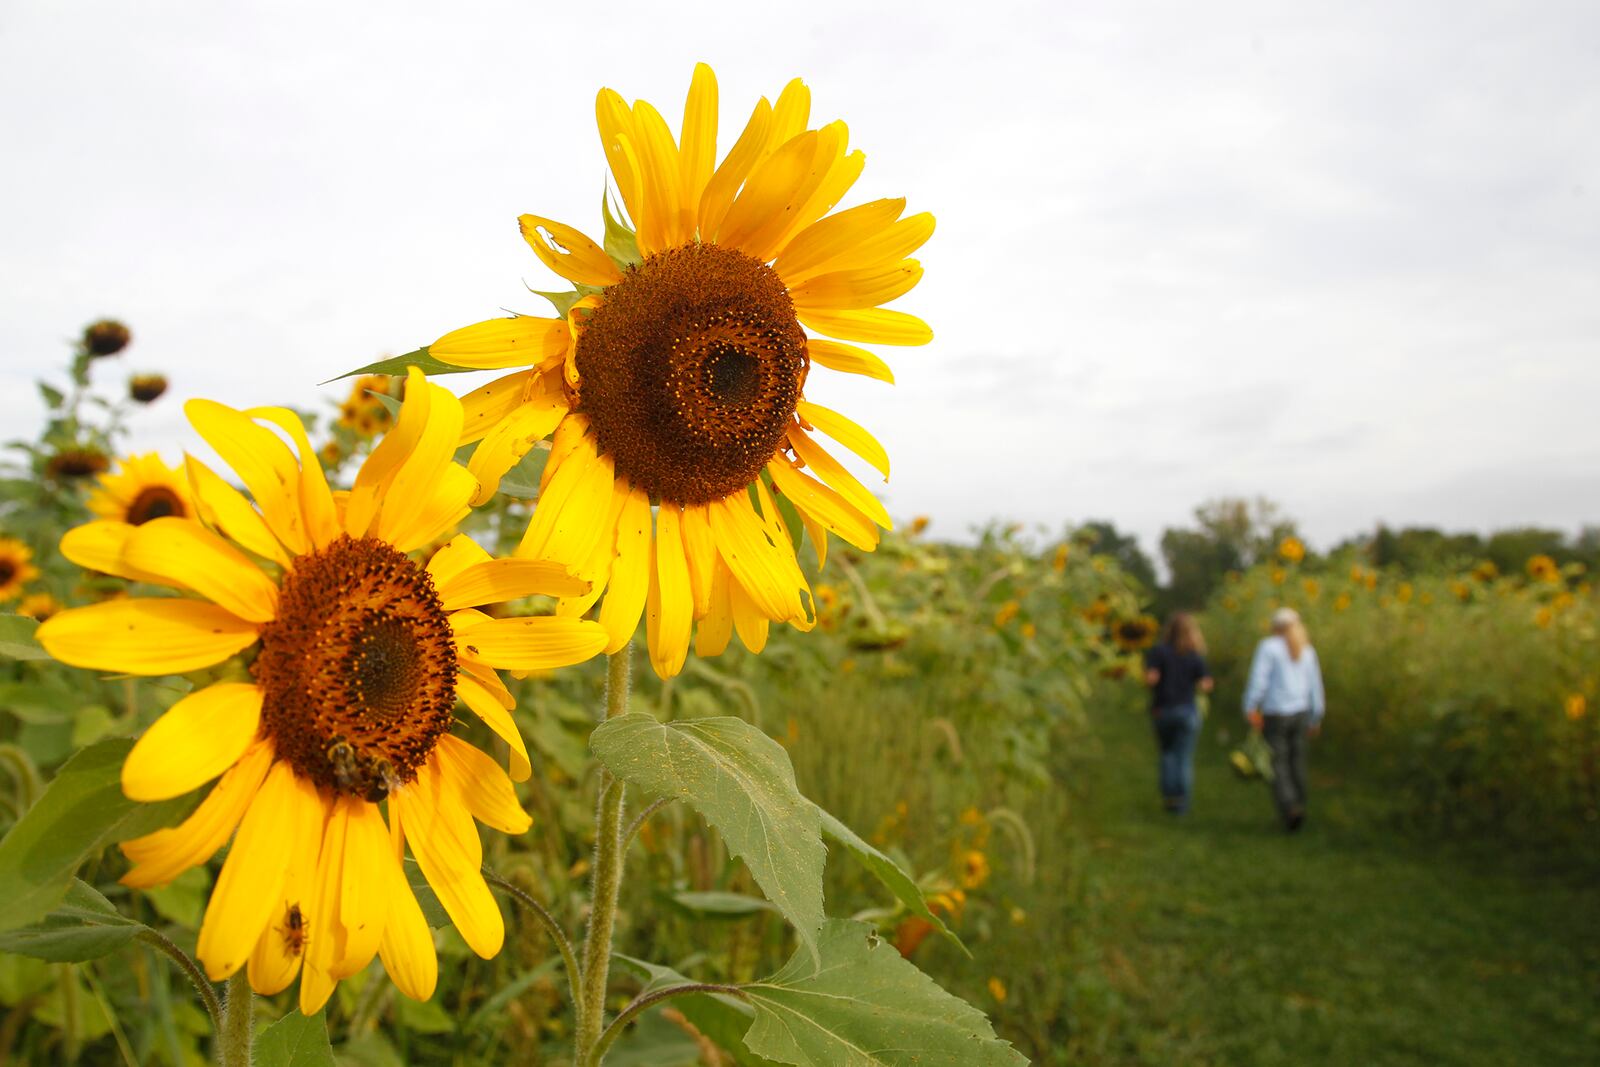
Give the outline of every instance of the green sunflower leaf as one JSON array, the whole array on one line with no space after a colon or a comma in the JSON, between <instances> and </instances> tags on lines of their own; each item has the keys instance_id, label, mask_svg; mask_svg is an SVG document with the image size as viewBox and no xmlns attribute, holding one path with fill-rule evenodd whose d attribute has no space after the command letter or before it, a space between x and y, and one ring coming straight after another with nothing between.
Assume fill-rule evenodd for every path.
<instances>
[{"instance_id":1,"label":"green sunflower leaf","mask_svg":"<svg viewBox=\"0 0 1600 1067\"><path fill-rule=\"evenodd\" d=\"M844 846L846 851L881 882L895 897L911 911L928 922L971 959L971 954L964 944L928 906L921 889L911 877L888 856L864 840L841 821L818 806L823 834Z\"/></svg>"},{"instance_id":2,"label":"green sunflower leaf","mask_svg":"<svg viewBox=\"0 0 1600 1067\"><path fill-rule=\"evenodd\" d=\"M147 927L143 924L125 917L99 892L81 880L73 879L62 902L39 922L0 933L0 952L8 952L53 962L77 963L103 957L123 947Z\"/></svg>"},{"instance_id":3,"label":"green sunflower leaf","mask_svg":"<svg viewBox=\"0 0 1600 1067\"><path fill-rule=\"evenodd\" d=\"M64 764L39 798L0 841L0 932L39 921L62 901L80 864L110 843L129 839L175 823L197 803L198 793L154 804L139 804L123 796L120 777L121 765L134 742L114 737L86 747Z\"/></svg>"},{"instance_id":4,"label":"green sunflower leaf","mask_svg":"<svg viewBox=\"0 0 1600 1067\"><path fill-rule=\"evenodd\" d=\"M824 923L822 879L826 850L821 839L819 810L798 791L789 757L781 746L744 720L731 717L712 717L661 724L649 715L634 713L604 722L591 734L590 747L611 772L624 781L654 794L686 800L721 834L731 853L744 862L762 891L795 928L803 944L814 953L818 928Z\"/></svg>"},{"instance_id":5,"label":"green sunflower leaf","mask_svg":"<svg viewBox=\"0 0 1600 1067\"><path fill-rule=\"evenodd\" d=\"M739 1067L777 1067L774 1061L756 1055L744 1045L744 1036L755 1019L754 1009L739 998L725 994L696 993L672 998L670 1005L677 1010L704 1035L734 1058ZM615 953L612 959L646 983L640 993L653 993L665 988L689 984L692 980L672 968Z\"/></svg>"},{"instance_id":6,"label":"green sunflower leaf","mask_svg":"<svg viewBox=\"0 0 1600 1067\"><path fill-rule=\"evenodd\" d=\"M582 294L575 290L567 292L550 292L534 290L529 290L536 295L542 297L552 304L560 318L566 318L573 304L579 300Z\"/></svg>"},{"instance_id":7,"label":"green sunflower leaf","mask_svg":"<svg viewBox=\"0 0 1600 1067\"><path fill-rule=\"evenodd\" d=\"M30 617L11 614L0 615L0 657L15 660L48 660L52 657L38 643L34 636L39 623Z\"/></svg>"},{"instance_id":8,"label":"green sunflower leaf","mask_svg":"<svg viewBox=\"0 0 1600 1067\"><path fill-rule=\"evenodd\" d=\"M983 1013L939 987L867 926L850 920L830 920L819 937L820 967L799 951L773 978L741 987L757 1016L743 1042L755 1053L783 1063L814 1067L1016 1067L1029 1062L1009 1044L998 1039Z\"/></svg>"},{"instance_id":9,"label":"green sunflower leaf","mask_svg":"<svg viewBox=\"0 0 1600 1067\"><path fill-rule=\"evenodd\" d=\"M603 194L602 205L605 229L603 243L604 252L622 269L642 262L643 257L638 246L636 233L620 221L612 212L609 194Z\"/></svg>"},{"instance_id":10,"label":"green sunflower leaf","mask_svg":"<svg viewBox=\"0 0 1600 1067\"><path fill-rule=\"evenodd\" d=\"M430 356L428 348L424 347L407 354L379 361L347 372L318 384L325 385L362 374L381 374L404 376L410 366L416 366L426 375L431 376L456 373L471 373L475 368L462 367L440 361Z\"/></svg>"},{"instance_id":11,"label":"green sunflower leaf","mask_svg":"<svg viewBox=\"0 0 1600 1067\"><path fill-rule=\"evenodd\" d=\"M253 1062L256 1067L334 1067L335 1063L327 1032L325 1016L320 1012L310 1018L292 1010L259 1034L255 1041Z\"/></svg>"}]
</instances>

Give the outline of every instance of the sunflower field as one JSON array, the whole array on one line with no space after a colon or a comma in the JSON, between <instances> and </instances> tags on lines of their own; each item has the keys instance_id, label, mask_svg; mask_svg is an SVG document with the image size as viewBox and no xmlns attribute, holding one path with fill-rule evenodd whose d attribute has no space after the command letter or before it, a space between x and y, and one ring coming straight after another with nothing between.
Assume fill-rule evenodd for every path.
<instances>
[{"instance_id":1,"label":"sunflower field","mask_svg":"<svg viewBox=\"0 0 1600 1067\"><path fill-rule=\"evenodd\" d=\"M1327 670L1330 749L1383 779L1416 825L1457 834L1483 834L1575 848L1594 860L1600 812L1600 727L1593 712L1600 684L1600 600L1582 564L1559 565L1548 555L1533 555L1517 573L1502 573L1492 561L1479 560L1429 575L1374 568L1355 550L1310 558L1298 539L1287 540L1274 561L1228 576L1204 616L1219 674L1229 692L1241 688L1251 653L1273 610L1287 604L1301 613Z\"/></svg>"}]
</instances>

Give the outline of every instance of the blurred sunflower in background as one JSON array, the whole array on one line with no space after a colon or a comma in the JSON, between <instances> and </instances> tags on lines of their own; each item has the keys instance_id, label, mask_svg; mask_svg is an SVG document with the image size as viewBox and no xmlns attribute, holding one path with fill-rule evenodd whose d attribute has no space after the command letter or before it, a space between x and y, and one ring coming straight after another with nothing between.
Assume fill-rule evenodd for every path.
<instances>
[{"instance_id":1,"label":"blurred sunflower in background","mask_svg":"<svg viewBox=\"0 0 1600 1067\"><path fill-rule=\"evenodd\" d=\"M32 550L24 543L16 539L0 537L0 603L8 602L21 596L25 585L40 573L32 563Z\"/></svg>"},{"instance_id":2,"label":"blurred sunflower in background","mask_svg":"<svg viewBox=\"0 0 1600 1067\"><path fill-rule=\"evenodd\" d=\"M1112 628L1112 637L1119 648L1124 652L1140 651L1149 647L1153 644L1159 630L1159 624L1152 616L1142 615L1135 618L1118 620Z\"/></svg>"},{"instance_id":3,"label":"blurred sunflower in background","mask_svg":"<svg viewBox=\"0 0 1600 1067\"><path fill-rule=\"evenodd\" d=\"M677 140L656 108L602 89L595 104L602 144L630 229L607 212L603 245L564 224L529 214L520 219L523 235L541 261L576 287L551 297L563 317L495 319L448 333L428 349L440 362L480 369L524 368L467 395L464 442L480 442L470 461L484 501L535 440L554 433L539 503L518 555L576 561L595 587L558 610L583 615L604 595L599 616L613 653L629 641L645 613L651 664L665 678L681 670L697 620L696 652L720 654L735 631L751 650L761 650L771 621L809 628L815 615L795 551L801 524L824 560L827 532L868 551L891 522L882 504L818 440L820 431L888 477L890 464L882 446L855 421L803 398L811 365L893 381L885 363L853 342L920 346L933 336L921 319L883 307L916 286L923 269L910 255L934 232L932 215L903 216L905 199L881 199L829 215L863 171L864 155L849 149L843 121L810 128L810 91L796 78L772 104L762 97L730 151L717 163L718 90L710 67L696 66Z\"/></svg>"},{"instance_id":4,"label":"blurred sunflower in background","mask_svg":"<svg viewBox=\"0 0 1600 1067\"><path fill-rule=\"evenodd\" d=\"M127 598L61 612L40 626L37 639L57 660L115 674L162 675L205 669L250 649L250 680L218 682L180 699L138 740L122 768L123 791L136 801L160 801L221 780L185 822L121 845L133 866L122 881L138 888L165 884L233 840L200 926L197 955L214 981L247 967L252 988L271 995L300 978L299 1006L306 1015L320 1010L337 983L380 957L398 988L415 999L430 997L438 974L432 935L402 869L406 843L468 946L487 959L503 945L504 921L480 873L481 845L473 819L512 834L529 827L506 772L489 756L450 733L461 700L511 747L511 778L528 778L531 768L496 669L539 670L580 662L600 652L607 636L597 623L553 617L493 619L476 608L532 594L576 596L588 587L557 563L494 559L464 535L448 542L423 567L407 554L446 535L467 513L478 482L452 459L463 421L460 402L413 371L396 427L367 458L348 493L332 493L298 417L283 407L240 411L202 399L185 405L195 429L239 474L255 504L198 460L187 459L196 514L133 522L101 519L67 532L61 552L84 567L178 590L177 596ZM296 442L298 459L274 429Z\"/></svg>"},{"instance_id":5,"label":"blurred sunflower in background","mask_svg":"<svg viewBox=\"0 0 1600 1067\"><path fill-rule=\"evenodd\" d=\"M129 456L119 462L117 471L99 476L98 487L89 496L87 505L91 513L102 519L136 526L163 517L192 518L195 514L187 477L181 470L169 466L155 453Z\"/></svg>"}]
</instances>

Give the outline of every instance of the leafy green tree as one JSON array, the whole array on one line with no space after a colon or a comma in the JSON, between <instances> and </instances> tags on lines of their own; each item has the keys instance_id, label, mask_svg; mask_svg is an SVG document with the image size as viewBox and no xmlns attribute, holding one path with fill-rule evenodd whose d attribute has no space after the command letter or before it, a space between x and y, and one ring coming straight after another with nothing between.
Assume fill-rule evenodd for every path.
<instances>
[{"instance_id":1,"label":"leafy green tree","mask_svg":"<svg viewBox=\"0 0 1600 1067\"><path fill-rule=\"evenodd\" d=\"M1148 590L1154 590L1158 586L1153 562L1140 546L1136 536L1120 532L1110 520L1091 520L1077 527L1076 536L1089 545L1095 554L1108 556L1115 560L1124 572L1138 580Z\"/></svg>"},{"instance_id":2,"label":"leafy green tree","mask_svg":"<svg viewBox=\"0 0 1600 1067\"><path fill-rule=\"evenodd\" d=\"M1170 576L1157 605L1163 610L1201 607L1230 570L1243 570L1260 561L1273 558L1282 539L1297 535L1297 525L1283 514L1277 504L1267 499L1221 498L1204 503L1195 510L1196 528L1168 528L1163 534L1160 547Z\"/></svg>"}]
</instances>

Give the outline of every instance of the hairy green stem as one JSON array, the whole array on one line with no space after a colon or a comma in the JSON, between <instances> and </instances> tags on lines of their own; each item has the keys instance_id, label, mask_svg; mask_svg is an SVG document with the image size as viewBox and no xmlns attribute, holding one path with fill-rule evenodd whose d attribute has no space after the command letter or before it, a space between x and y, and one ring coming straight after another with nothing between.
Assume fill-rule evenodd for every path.
<instances>
[{"instance_id":1,"label":"hairy green stem","mask_svg":"<svg viewBox=\"0 0 1600 1067\"><path fill-rule=\"evenodd\" d=\"M193 959L174 943L155 930L146 928L136 935L137 939L158 950L173 960L189 979L203 1002L211 1021L213 1032L220 1035L223 1023L222 1005L212 984Z\"/></svg>"},{"instance_id":2,"label":"hairy green stem","mask_svg":"<svg viewBox=\"0 0 1600 1067\"><path fill-rule=\"evenodd\" d=\"M718 993L744 997L743 990L738 986L717 984L689 983L658 990L636 997L605 1030L585 1060L580 1060L581 1067L599 1067L605 1054L631 1021L645 1010L665 1000L684 995Z\"/></svg>"},{"instance_id":3,"label":"hairy green stem","mask_svg":"<svg viewBox=\"0 0 1600 1067\"><path fill-rule=\"evenodd\" d=\"M591 906L584 944L580 995L577 1006L576 1063L585 1064L600 1037L603 1023L614 924L622 873L623 845L621 830L624 796L624 784L602 769L597 813L595 857L593 868ZM631 644L610 657L606 689L606 720L616 718L627 713Z\"/></svg>"},{"instance_id":4,"label":"hairy green stem","mask_svg":"<svg viewBox=\"0 0 1600 1067\"><path fill-rule=\"evenodd\" d=\"M508 880L485 868L482 872L488 883L504 891L519 903L530 910L541 923L559 950L568 978L571 996L575 1005L579 1003L582 991L581 982L582 973L570 940L561 925L540 902L525 891Z\"/></svg>"},{"instance_id":5,"label":"hairy green stem","mask_svg":"<svg viewBox=\"0 0 1600 1067\"><path fill-rule=\"evenodd\" d=\"M219 1061L221 1067L250 1067L252 1059L253 1031L253 995L245 969L241 969L228 979L222 1015L222 1027L218 1033Z\"/></svg>"}]
</instances>

